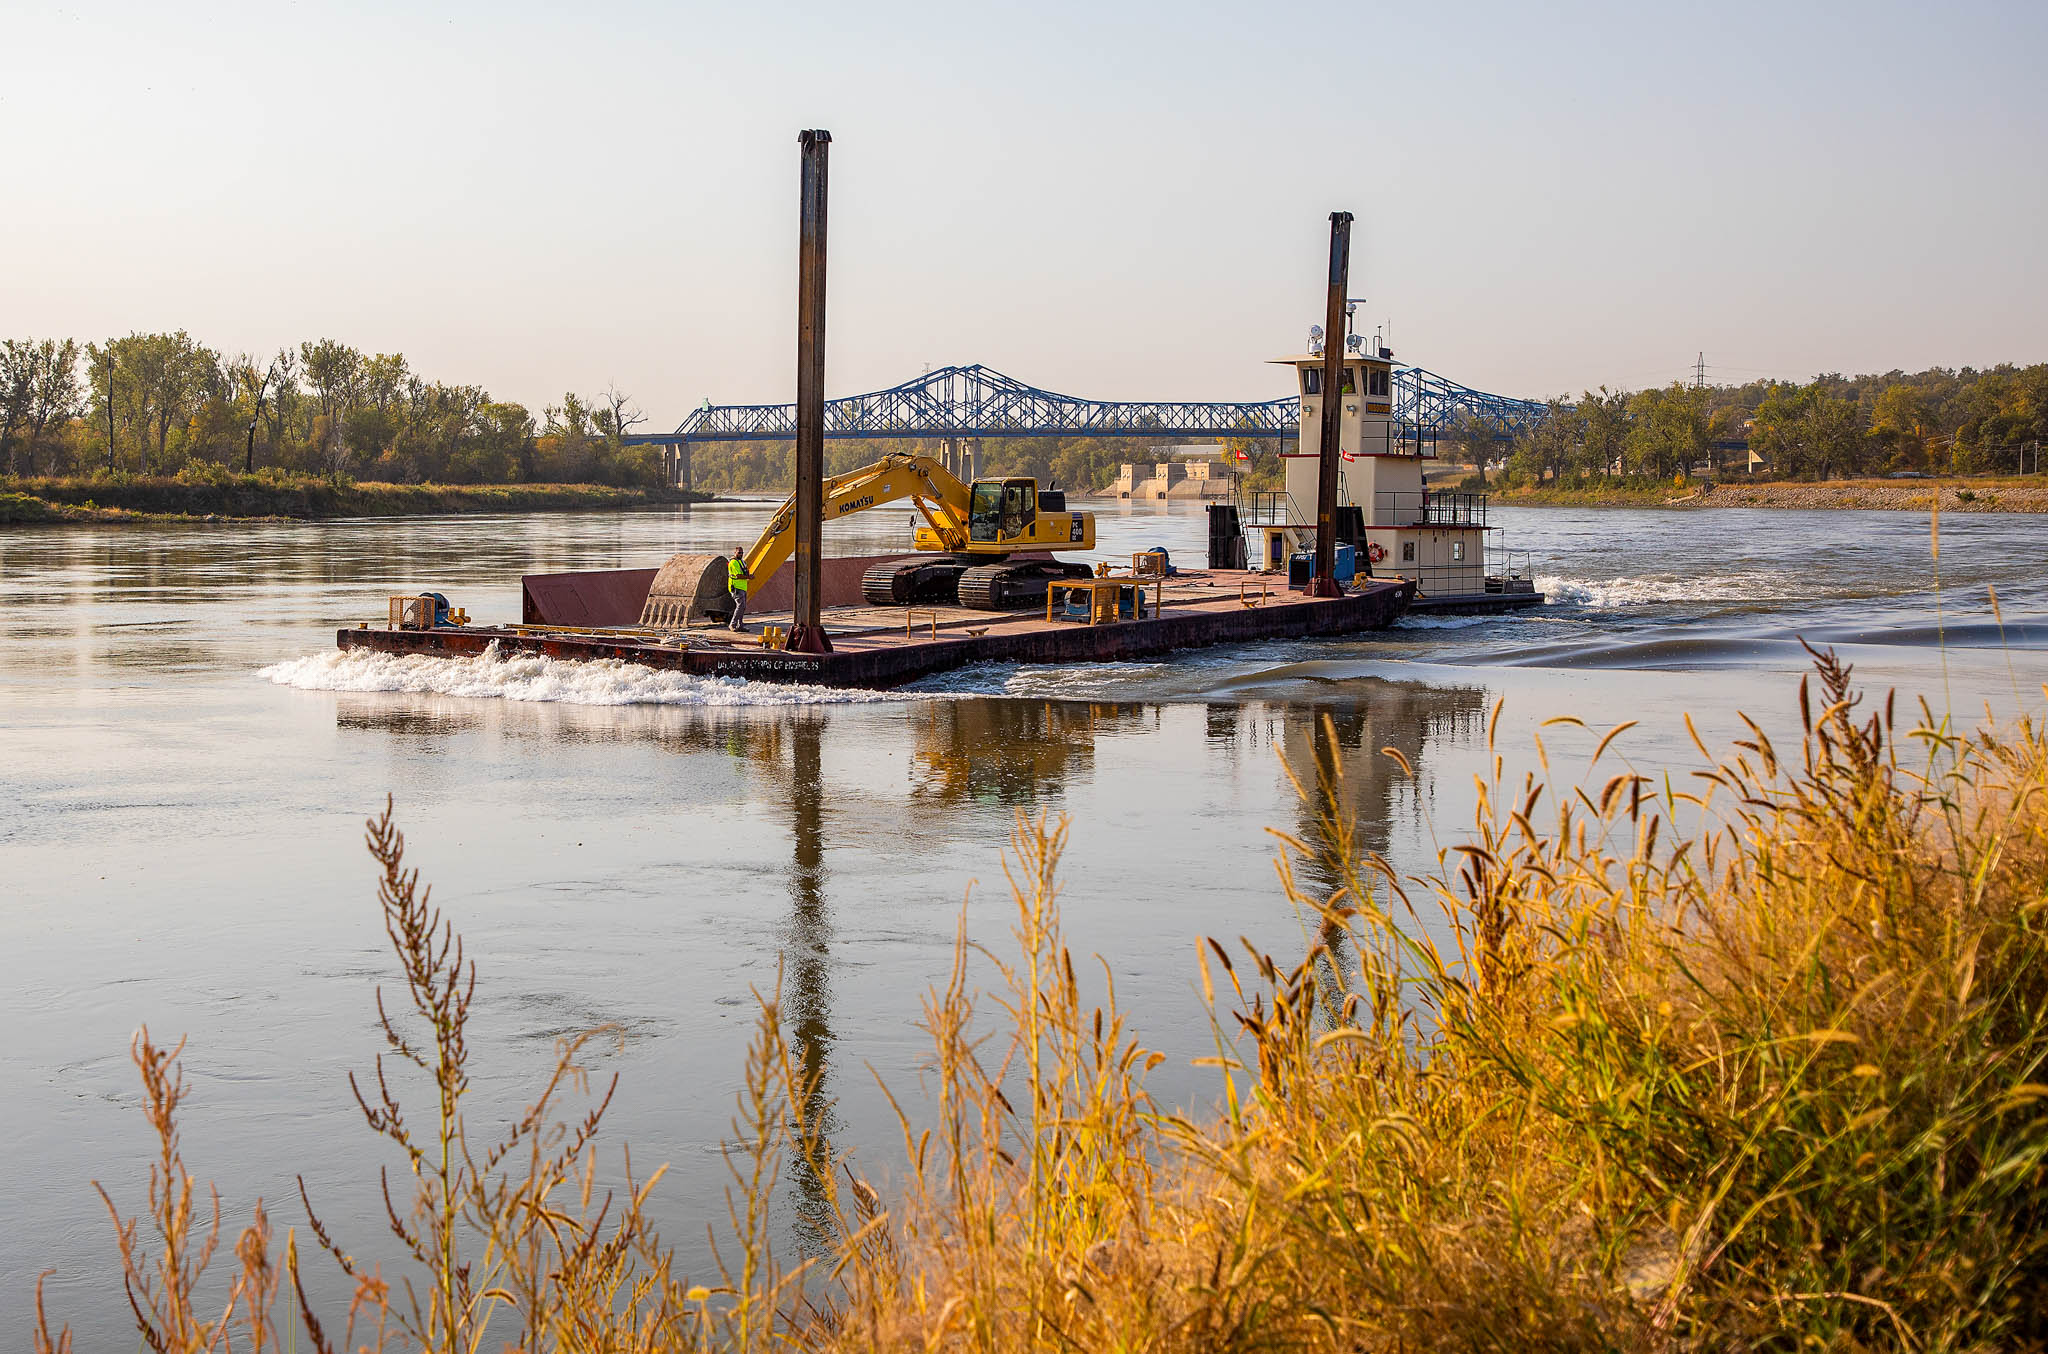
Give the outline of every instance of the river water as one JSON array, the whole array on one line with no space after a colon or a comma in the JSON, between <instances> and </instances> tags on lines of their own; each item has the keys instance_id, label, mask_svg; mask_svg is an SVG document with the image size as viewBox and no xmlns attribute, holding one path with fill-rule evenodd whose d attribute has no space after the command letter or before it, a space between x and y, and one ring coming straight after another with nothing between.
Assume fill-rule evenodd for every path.
<instances>
[{"instance_id":1,"label":"river water","mask_svg":"<svg viewBox=\"0 0 2048 1354\"><path fill-rule=\"evenodd\" d=\"M333 653L334 629L381 615L386 592L439 589L482 620L516 617L521 572L653 565L677 548L727 550L759 530L769 506L740 503L638 512L226 526L12 528L0 534L0 1010L0 1121L9 1167L0 1181L0 1329L22 1342L36 1273L51 1267L50 1306L95 1349L131 1342L97 1178L126 1209L142 1206L149 1147L127 1049L134 1029L186 1037L188 1163L219 1183L230 1221L263 1195L279 1228L302 1223L295 1173L357 1254L390 1256L374 1179L381 1157L346 1086L378 1050L373 993L394 981L360 826L392 794L411 852L480 969L473 1035L481 1114L521 1104L560 1036L606 1023L624 1031L594 1062L622 1078L607 1137L671 1169L653 1207L692 1264L704 1262L703 1223L722 1216L723 1154L756 990L783 979L791 1026L823 1070L834 1138L886 1177L896 1133L876 1078L917 1101L920 995L946 972L964 898L970 934L999 946L1010 922L999 853L1019 811L1069 815L1064 919L1075 951L1103 955L1141 1035L1170 1056L1152 1084L1169 1103L1204 1105L1215 1083L1187 1060L1210 1050L1194 977L1197 940L1216 934L1298 953L1303 929L1274 882L1270 828L1299 831L1305 819L1280 764L1336 740L1365 841L1405 870L1425 870L1470 815L1493 702L1510 774L1533 764L1533 734L1546 716L1642 721L1618 746L1641 768L1698 766L1680 714L1689 710L1711 746L1740 736L1742 710L1780 733L1794 728L1801 637L1839 647L1863 679L1967 720L2038 710L2048 669L2047 518L1990 514L1942 520L1938 591L1928 519L1916 513L1495 510L1512 546L1530 549L1552 605L1514 618L1416 618L1375 636L1212 649L1134 665L976 669L882 696L704 681L610 665L448 662ZM1198 561L1206 533L1199 507L1103 509L1102 554L1160 545ZM881 512L835 527L827 548L854 555L900 546L901 521ZM1542 732L1561 776L1579 774L1591 737L1557 727Z\"/></svg>"}]
</instances>

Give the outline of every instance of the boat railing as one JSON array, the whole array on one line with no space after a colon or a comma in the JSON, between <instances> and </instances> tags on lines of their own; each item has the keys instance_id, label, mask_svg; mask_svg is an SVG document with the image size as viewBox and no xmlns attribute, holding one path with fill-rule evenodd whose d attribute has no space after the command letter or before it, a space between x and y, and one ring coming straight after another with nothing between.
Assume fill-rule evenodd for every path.
<instances>
[{"instance_id":1,"label":"boat railing","mask_svg":"<svg viewBox=\"0 0 2048 1354\"><path fill-rule=\"evenodd\" d=\"M1397 563L1384 561L1372 567L1373 576L1379 579L1403 578L1417 583L1419 592L1423 597L1472 594L1488 590L1483 575L1473 562L1439 564Z\"/></svg>"},{"instance_id":2,"label":"boat railing","mask_svg":"<svg viewBox=\"0 0 2048 1354\"><path fill-rule=\"evenodd\" d=\"M1405 490L1379 491L1375 496L1373 526L1425 526L1448 525L1485 527L1487 518L1487 495L1425 489L1419 492Z\"/></svg>"},{"instance_id":3,"label":"boat railing","mask_svg":"<svg viewBox=\"0 0 2048 1354\"><path fill-rule=\"evenodd\" d=\"M1252 490L1246 492L1238 505L1241 525L1248 527L1297 525L1314 519L1301 517L1290 494L1283 490Z\"/></svg>"},{"instance_id":4,"label":"boat railing","mask_svg":"<svg viewBox=\"0 0 2048 1354\"><path fill-rule=\"evenodd\" d=\"M1524 549L1509 549L1500 546L1488 545L1485 558L1486 571L1489 576L1526 579L1533 577L1533 557L1531 551Z\"/></svg>"}]
</instances>

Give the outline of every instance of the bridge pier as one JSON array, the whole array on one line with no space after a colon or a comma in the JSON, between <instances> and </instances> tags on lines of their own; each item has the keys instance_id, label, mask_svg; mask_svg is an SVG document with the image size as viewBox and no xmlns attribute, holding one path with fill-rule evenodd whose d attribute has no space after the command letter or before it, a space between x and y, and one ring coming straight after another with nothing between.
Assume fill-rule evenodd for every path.
<instances>
[{"instance_id":1,"label":"bridge pier","mask_svg":"<svg viewBox=\"0 0 2048 1354\"><path fill-rule=\"evenodd\" d=\"M941 437L938 458L942 466L950 473L963 480L971 482L978 475L982 465L981 439L977 438L966 438L955 436Z\"/></svg>"}]
</instances>

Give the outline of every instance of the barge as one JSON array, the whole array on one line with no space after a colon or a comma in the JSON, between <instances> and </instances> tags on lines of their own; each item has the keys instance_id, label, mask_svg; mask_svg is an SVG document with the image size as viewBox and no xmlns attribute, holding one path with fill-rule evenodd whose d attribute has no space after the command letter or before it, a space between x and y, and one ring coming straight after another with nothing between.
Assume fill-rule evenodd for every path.
<instances>
[{"instance_id":1,"label":"barge","mask_svg":"<svg viewBox=\"0 0 2048 1354\"><path fill-rule=\"evenodd\" d=\"M995 613L952 606L879 607L845 591L886 557L826 560L823 620L831 651L807 654L776 646L787 634L791 613L779 610L749 611L757 630L739 634L716 624L692 628L638 626L655 570L528 576L518 625L435 624L431 614L409 627L402 615L384 629L362 626L337 632L341 649L445 657L524 653L568 660L612 659L703 676L852 688L885 689L982 662L1052 664L1133 660L1189 648L1283 638L1353 634L1386 627L1408 610L1416 585L1405 580L1359 579L1339 597L1312 598L1267 575L1239 570L1184 570L1162 577L1126 572L1067 583L1041 610ZM772 583L761 603L773 605Z\"/></svg>"},{"instance_id":2,"label":"barge","mask_svg":"<svg viewBox=\"0 0 2048 1354\"><path fill-rule=\"evenodd\" d=\"M1542 605L1526 561L1490 545L1484 495L1431 490L1422 471L1434 448L1400 442L1389 398L1392 352L1352 343L1343 355L1333 409L1338 435L1335 596L1312 595L1319 455L1288 454L1283 489L1234 492L1209 508L1208 568L1175 570L1162 552L1140 552L1127 568L1060 561L1051 549L1094 547L1094 515L1069 509L1064 495L1021 476L964 482L929 457L901 452L820 483L820 505L831 520L905 500L917 511L912 553L817 560L820 642L795 646L795 498L784 504L755 542L726 554L676 554L658 568L526 576L518 624L472 625L433 594L392 598L389 625L340 630L341 648L448 657L528 653L569 660L618 660L710 677L855 688L886 688L984 662L1050 664L1134 660L1181 649L1263 640L1354 634L1386 627L1407 612L1486 612ZM1297 372L1303 428L1322 421L1328 360L1316 330L1306 354L1280 360ZM748 631L729 628L736 579L746 579Z\"/></svg>"}]
</instances>

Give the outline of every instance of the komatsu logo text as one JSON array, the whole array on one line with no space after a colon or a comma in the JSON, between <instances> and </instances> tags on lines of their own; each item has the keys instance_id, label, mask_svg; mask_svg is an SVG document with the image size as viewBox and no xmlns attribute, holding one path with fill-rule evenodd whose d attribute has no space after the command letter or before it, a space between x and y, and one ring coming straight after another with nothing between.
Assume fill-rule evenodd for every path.
<instances>
[{"instance_id":1,"label":"komatsu logo text","mask_svg":"<svg viewBox=\"0 0 2048 1354\"><path fill-rule=\"evenodd\" d=\"M839 504L836 511L841 514L862 509L873 505L875 500L873 495L869 495Z\"/></svg>"}]
</instances>

